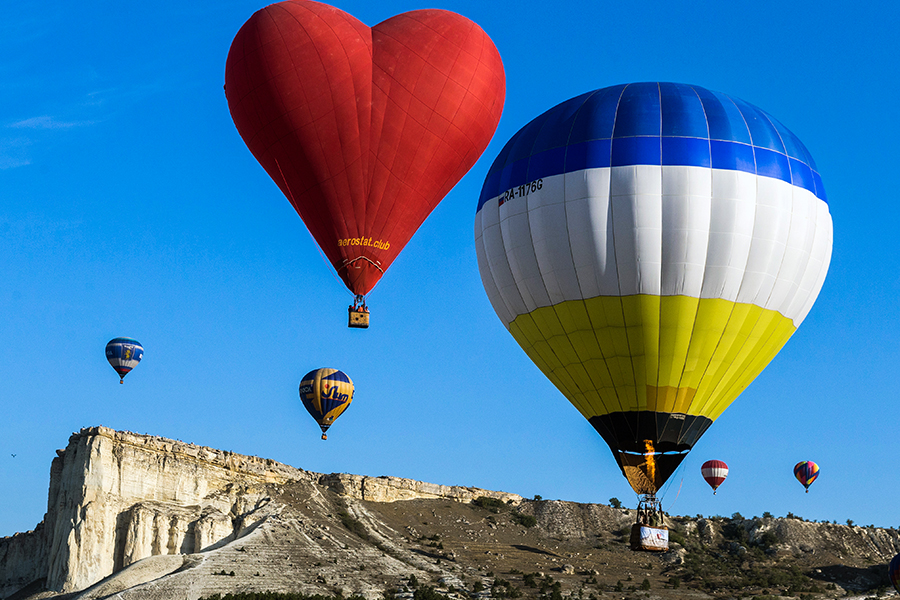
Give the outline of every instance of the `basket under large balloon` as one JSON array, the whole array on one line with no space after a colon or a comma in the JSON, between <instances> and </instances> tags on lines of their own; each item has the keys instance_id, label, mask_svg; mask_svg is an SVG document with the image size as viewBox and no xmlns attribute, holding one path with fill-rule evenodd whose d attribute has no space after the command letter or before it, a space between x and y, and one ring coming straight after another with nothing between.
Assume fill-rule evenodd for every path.
<instances>
[{"instance_id":1,"label":"basket under large balloon","mask_svg":"<svg viewBox=\"0 0 900 600\"><path fill-rule=\"evenodd\" d=\"M348 309L349 316L348 327L351 328L361 328L365 329L369 327L369 310L366 306L364 296L360 295L357 295L353 304L350 305Z\"/></svg>"},{"instance_id":2,"label":"basket under large balloon","mask_svg":"<svg viewBox=\"0 0 900 600\"><path fill-rule=\"evenodd\" d=\"M668 550L668 529L665 523L664 513L661 506L661 502L654 494L647 494L639 502L636 521L632 527L630 539L630 546L632 550L637 551L664 552Z\"/></svg>"}]
</instances>

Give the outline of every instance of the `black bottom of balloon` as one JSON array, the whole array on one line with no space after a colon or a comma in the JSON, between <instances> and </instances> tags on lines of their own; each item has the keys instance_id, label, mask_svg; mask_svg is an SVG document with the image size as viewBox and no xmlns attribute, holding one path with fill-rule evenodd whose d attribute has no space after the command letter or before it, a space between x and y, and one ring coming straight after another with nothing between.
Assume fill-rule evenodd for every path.
<instances>
[{"instance_id":1,"label":"black bottom of balloon","mask_svg":"<svg viewBox=\"0 0 900 600\"><path fill-rule=\"evenodd\" d=\"M665 483L700 437L712 423L711 419L701 416L643 411L613 413L593 417L588 420L608 444L623 473L637 494L654 494Z\"/></svg>"},{"instance_id":2,"label":"black bottom of balloon","mask_svg":"<svg viewBox=\"0 0 900 600\"><path fill-rule=\"evenodd\" d=\"M593 417L588 420L612 449L637 453L647 452L647 441L651 441L653 452L688 452L712 423L708 417L673 413L664 413L648 411L617 412Z\"/></svg>"}]
</instances>

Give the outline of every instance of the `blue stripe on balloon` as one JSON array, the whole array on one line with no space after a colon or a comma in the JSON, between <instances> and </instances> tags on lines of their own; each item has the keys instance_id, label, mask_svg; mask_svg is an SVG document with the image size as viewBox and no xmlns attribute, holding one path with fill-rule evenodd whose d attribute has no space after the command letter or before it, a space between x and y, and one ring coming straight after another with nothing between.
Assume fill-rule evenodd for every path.
<instances>
[{"instance_id":1,"label":"blue stripe on balloon","mask_svg":"<svg viewBox=\"0 0 900 600\"><path fill-rule=\"evenodd\" d=\"M746 102L696 86L667 83L638 83L614 86L586 93L566 101L547 111L522 128L502 149L487 175L476 210L488 200L509 190L541 178L593 168L634 165L694 166L746 172L779 179L808 190L824 201L828 202L817 168L805 146L777 120Z\"/></svg>"},{"instance_id":2,"label":"blue stripe on balloon","mask_svg":"<svg viewBox=\"0 0 900 600\"><path fill-rule=\"evenodd\" d=\"M741 143L733 142L727 142L719 140L710 140L712 164L712 168L727 170L734 170L755 173L756 169L754 155L752 146Z\"/></svg>"},{"instance_id":3,"label":"blue stripe on balloon","mask_svg":"<svg viewBox=\"0 0 900 600\"><path fill-rule=\"evenodd\" d=\"M511 165L510 174L510 181L514 183L511 187L520 185L528 181L528 165L530 158L529 159L521 160Z\"/></svg>"},{"instance_id":4,"label":"blue stripe on balloon","mask_svg":"<svg viewBox=\"0 0 900 600\"><path fill-rule=\"evenodd\" d=\"M754 151L756 159L756 170L757 174L773 178L792 183L791 173L788 158L783 154L762 148L754 147ZM815 192L812 188L810 191Z\"/></svg>"},{"instance_id":5,"label":"blue stripe on balloon","mask_svg":"<svg viewBox=\"0 0 900 600\"><path fill-rule=\"evenodd\" d=\"M629 138L613 138L612 143L611 166L648 165L661 165L661 139L657 137L631 137Z\"/></svg>"},{"instance_id":6,"label":"blue stripe on balloon","mask_svg":"<svg viewBox=\"0 0 900 600\"><path fill-rule=\"evenodd\" d=\"M793 179L792 183L797 186L815 192L816 187L813 177L813 173L809 166L794 158L790 158L789 163L790 171Z\"/></svg>"},{"instance_id":7,"label":"blue stripe on balloon","mask_svg":"<svg viewBox=\"0 0 900 600\"><path fill-rule=\"evenodd\" d=\"M556 174L565 172L566 148L555 148L542 152L531 157L528 164L527 180L531 181Z\"/></svg>"},{"instance_id":8,"label":"blue stripe on balloon","mask_svg":"<svg viewBox=\"0 0 900 600\"><path fill-rule=\"evenodd\" d=\"M692 138L669 138L637 137L593 141L547 151L507 166L500 172L492 172L486 180L477 209L481 208L486 201L508 190L541 178L592 168L638 165L691 166L748 172L781 180L807 190L827 202L820 175L798 160L773 151L740 143Z\"/></svg>"},{"instance_id":9,"label":"blue stripe on balloon","mask_svg":"<svg viewBox=\"0 0 900 600\"><path fill-rule=\"evenodd\" d=\"M610 157L611 139L600 140L584 142L568 146L565 158L565 166L564 170L559 172L573 172L583 170L587 168L610 167ZM596 167L590 167L587 165L596 165Z\"/></svg>"},{"instance_id":10,"label":"blue stripe on balloon","mask_svg":"<svg viewBox=\"0 0 900 600\"><path fill-rule=\"evenodd\" d=\"M813 170L812 173L815 189L816 196L823 200L823 201L827 202L827 198L823 183L820 175L817 171Z\"/></svg>"},{"instance_id":11,"label":"blue stripe on balloon","mask_svg":"<svg viewBox=\"0 0 900 600\"><path fill-rule=\"evenodd\" d=\"M689 162L692 166L711 167L710 142L706 139L675 137L662 137L662 165L684 165Z\"/></svg>"}]
</instances>

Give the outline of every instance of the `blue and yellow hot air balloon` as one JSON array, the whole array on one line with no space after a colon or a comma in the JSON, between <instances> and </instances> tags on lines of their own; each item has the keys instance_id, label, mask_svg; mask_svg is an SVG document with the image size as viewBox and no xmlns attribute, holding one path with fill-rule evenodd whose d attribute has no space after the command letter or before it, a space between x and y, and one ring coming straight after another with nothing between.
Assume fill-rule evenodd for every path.
<instances>
[{"instance_id":1,"label":"blue and yellow hot air balloon","mask_svg":"<svg viewBox=\"0 0 900 600\"><path fill-rule=\"evenodd\" d=\"M351 380L346 374L339 370L331 368L319 368L308 373L301 381L299 388L300 397L305 407L321 428L323 441L327 439L326 431L345 410L353 400L354 386Z\"/></svg>"},{"instance_id":2,"label":"blue and yellow hot air balloon","mask_svg":"<svg viewBox=\"0 0 900 600\"><path fill-rule=\"evenodd\" d=\"M120 384L124 384L124 377L141 361L144 351L142 345L135 339L123 337L111 339L106 346L105 352L108 361L120 377Z\"/></svg>"},{"instance_id":3,"label":"blue and yellow hot air balloon","mask_svg":"<svg viewBox=\"0 0 900 600\"><path fill-rule=\"evenodd\" d=\"M808 487L818 478L820 469L818 465L814 462L810 461L802 461L796 464L793 471L796 479L805 487L806 493L808 493Z\"/></svg>"},{"instance_id":4,"label":"blue and yellow hot air balloon","mask_svg":"<svg viewBox=\"0 0 900 600\"><path fill-rule=\"evenodd\" d=\"M475 235L480 275L494 311L527 354L606 441L635 492L654 495L705 431L776 355L810 310L824 282L832 251L832 222L818 170L810 154L797 137L767 113L740 100L696 86L672 83L633 83L596 90L565 101L528 123L506 144L487 175L476 212Z\"/></svg>"}]
</instances>

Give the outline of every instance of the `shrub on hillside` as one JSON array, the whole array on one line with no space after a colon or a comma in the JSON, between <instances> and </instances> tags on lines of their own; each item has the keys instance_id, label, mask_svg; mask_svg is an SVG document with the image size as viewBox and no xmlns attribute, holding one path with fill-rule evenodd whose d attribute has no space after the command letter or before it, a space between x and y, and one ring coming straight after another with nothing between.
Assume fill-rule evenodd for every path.
<instances>
[{"instance_id":1,"label":"shrub on hillside","mask_svg":"<svg viewBox=\"0 0 900 600\"><path fill-rule=\"evenodd\" d=\"M527 528L533 527L538 523L535 517L530 515L526 515L517 512L512 514L512 520L517 524L523 526Z\"/></svg>"},{"instance_id":2,"label":"shrub on hillside","mask_svg":"<svg viewBox=\"0 0 900 600\"><path fill-rule=\"evenodd\" d=\"M431 586L418 587L414 593L413 600L448 600L447 596L438 592Z\"/></svg>"},{"instance_id":3,"label":"shrub on hillside","mask_svg":"<svg viewBox=\"0 0 900 600\"><path fill-rule=\"evenodd\" d=\"M501 500L484 496L480 496L471 501L473 505L490 510L495 513L499 513L501 509L505 506Z\"/></svg>"}]
</instances>

